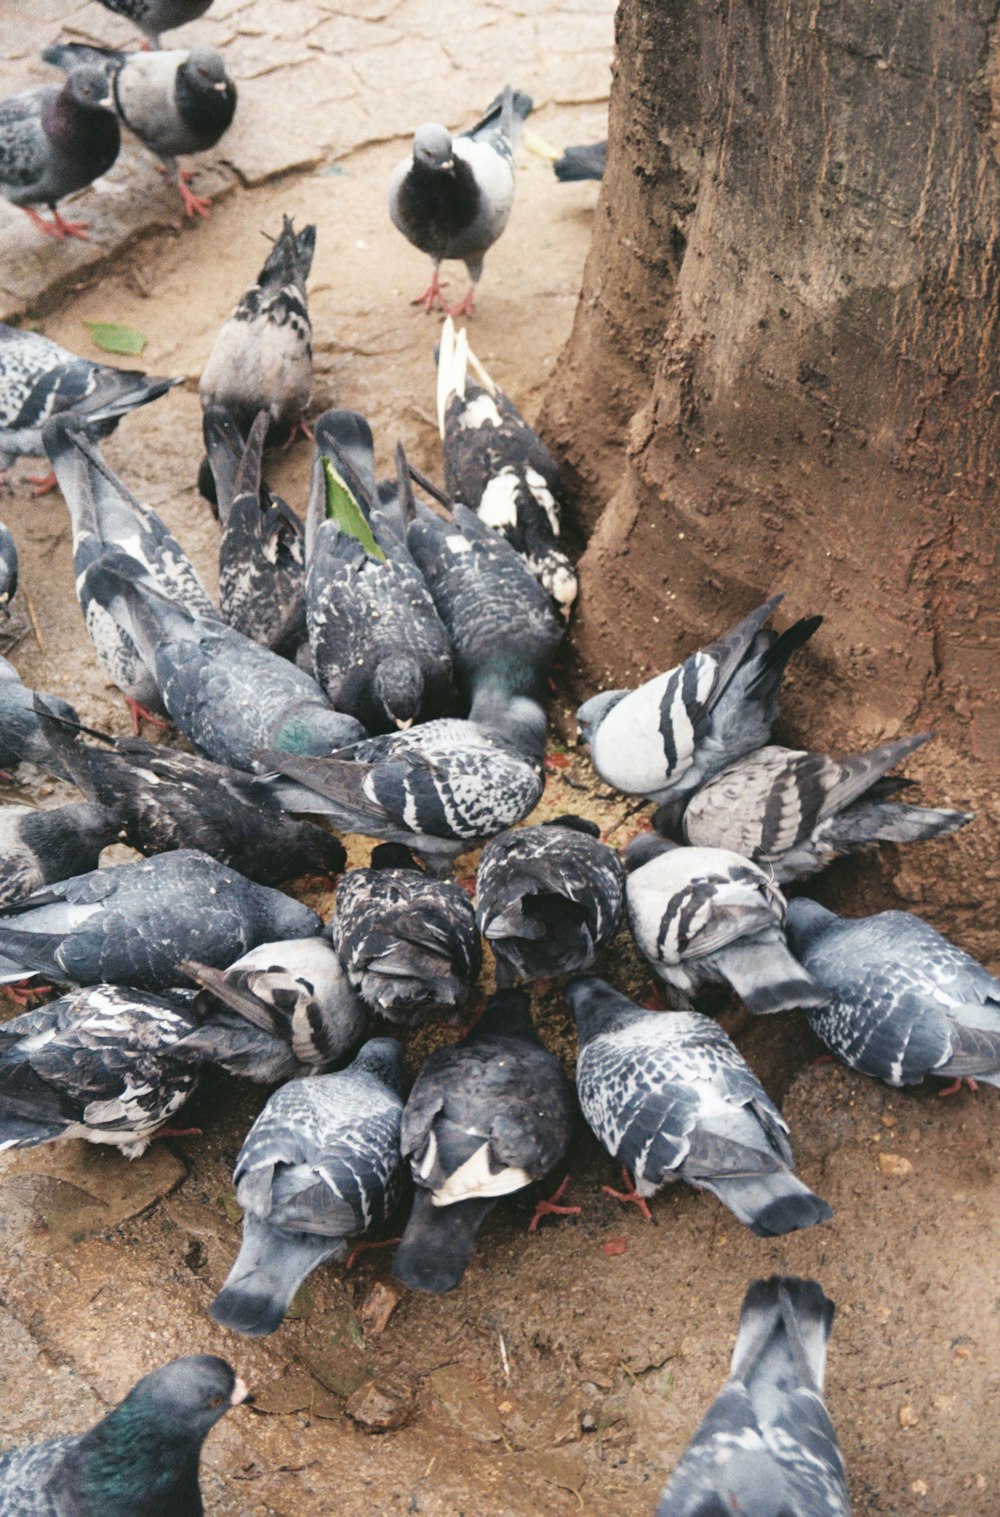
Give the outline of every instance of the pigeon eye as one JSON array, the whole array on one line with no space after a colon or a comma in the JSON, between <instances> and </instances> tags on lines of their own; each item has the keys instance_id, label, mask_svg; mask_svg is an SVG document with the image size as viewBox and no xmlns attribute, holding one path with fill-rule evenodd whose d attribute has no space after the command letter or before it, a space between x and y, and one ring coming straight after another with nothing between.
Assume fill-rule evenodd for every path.
<instances>
[{"instance_id":1,"label":"pigeon eye","mask_svg":"<svg viewBox=\"0 0 1000 1517\"><path fill-rule=\"evenodd\" d=\"M215 1408L223 1404L226 1398L222 1394L217 1394L209 1399L207 1403L209 1408Z\"/></svg>"}]
</instances>

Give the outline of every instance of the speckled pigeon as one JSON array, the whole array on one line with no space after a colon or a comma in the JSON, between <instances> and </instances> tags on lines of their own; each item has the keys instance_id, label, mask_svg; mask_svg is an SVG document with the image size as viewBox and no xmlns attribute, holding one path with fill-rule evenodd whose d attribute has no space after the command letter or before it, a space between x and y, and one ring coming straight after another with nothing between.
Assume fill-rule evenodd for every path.
<instances>
[{"instance_id":1,"label":"speckled pigeon","mask_svg":"<svg viewBox=\"0 0 1000 1517\"><path fill-rule=\"evenodd\" d=\"M0 614L6 614L11 601L17 590L19 565L16 543L11 532L4 523L0 522Z\"/></svg>"},{"instance_id":2,"label":"speckled pigeon","mask_svg":"<svg viewBox=\"0 0 1000 1517\"><path fill-rule=\"evenodd\" d=\"M524 121L532 109L531 98L507 86L473 128L453 138L445 126L429 122L416 129L411 155L397 165L390 180L389 207L392 222L412 244L433 259L432 278L427 290L415 302L429 311L445 307L439 269L442 260L463 259L471 282L464 300L450 311L453 316L472 315L475 290L482 273L484 256L506 227L513 203L515 180L514 153Z\"/></svg>"},{"instance_id":3,"label":"speckled pigeon","mask_svg":"<svg viewBox=\"0 0 1000 1517\"><path fill-rule=\"evenodd\" d=\"M15 667L0 654L0 769L9 770L26 761L36 764L48 772L64 778L70 778L58 755L52 748L42 730L35 707L37 693L23 686ZM47 708L69 722L79 722L77 712L67 701L44 693L41 697Z\"/></svg>"},{"instance_id":4,"label":"speckled pigeon","mask_svg":"<svg viewBox=\"0 0 1000 1517\"><path fill-rule=\"evenodd\" d=\"M777 1236L827 1220L832 1209L794 1176L787 1124L734 1045L714 1020L693 1012L648 1013L595 977L572 980L565 993L578 1030L577 1092L584 1117L603 1146L634 1176L634 1192L619 1199L635 1201L649 1215L645 1200L678 1178L713 1195L758 1236Z\"/></svg>"},{"instance_id":5,"label":"speckled pigeon","mask_svg":"<svg viewBox=\"0 0 1000 1517\"><path fill-rule=\"evenodd\" d=\"M790 656L813 635L823 619L817 616L801 619L780 635L763 627L784 596L777 594L714 643L634 691L606 691L587 700L576 713L595 771L609 784L626 793L648 796L659 802L694 791L719 770L765 744L779 712L779 686Z\"/></svg>"},{"instance_id":6,"label":"speckled pigeon","mask_svg":"<svg viewBox=\"0 0 1000 1517\"><path fill-rule=\"evenodd\" d=\"M65 220L58 211L56 202L88 185L114 165L120 146L120 131L116 117L105 106L110 103L108 80L101 69L87 65L73 69L63 86L45 85L0 100L0 195L23 210L39 231L60 241L67 236L87 239L86 223ZM54 220L46 221L33 207L48 204Z\"/></svg>"},{"instance_id":7,"label":"speckled pigeon","mask_svg":"<svg viewBox=\"0 0 1000 1517\"><path fill-rule=\"evenodd\" d=\"M200 1354L175 1360L140 1379L125 1399L89 1431L0 1455L0 1517L136 1517L203 1517L198 1471L202 1446L212 1428L230 1408L250 1399L247 1388L223 1359Z\"/></svg>"},{"instance_id":8,"label":"speckled pigeon","mask_svg":"<svg viewBox=\"0 0 1000 1517\"><path fill-rule=\"evenodd\" d=\"M508 989L493 996L473 1029L457 1044L431 1052L419 1072L403 1114L401 1144L404 1159L408 1159L415 1184L413 1208L392 1268L397 1278L410 1287L440 1294L457 1287L471 1258L481 1226L500 1199L544 1178L564 1157L572 1131L572 1095L560 1063L540 1042L533 1026L527 994Z\"/></svg>"},{"instance_id":9,"label":"speckled pigeon","mask_svg":"<svg viewBox=\"0 0 1000 1517\"><path fill-rule=\"evenodd\" d=\"M0 805L0 904L16 901L41 887L97 868L101 851L120 836L118 819L114 810L98 805L85 803L67 805L47 810L38 810L30 806Z\"/></svg>"},{"instance_id":10,"label":"speckled pigeon","mask_svg":"<svg viewBox=\"0 0 1000 1517\"><path fill-rule=\"evenodd\" d=\"M785 940L786 901L770 875L746 858L725 849L679 847L647 833L633 840L626 849L628 920L637 945L659 976L686 997L707 984L727 984L740 996L749 1011L759 1014L824 1005L827 1000L789 950Z\"/></svg>"},{"instance_id":11,"label":"speckled pigeon","mask_svg":"<svg viewBox=\"0 0 1000 1517\"><path fill-rule=\"evenodd\" d=\"M810 1024L827 1046L851 1067L896 1087L920 1083L930 1073L956 1082L980 1080L1000 1087L1000 982L970 956L916 916L898 910L857 919L843 919L813 901L801 898L789 903L788 930L790 945L828 999L827 1006L808 1011Z\"/></svg>"},{"instance_id":12,"label":"speckled pigeon","mask_svg":"<svg viewBox=\"0 0 1000 1517\"><path fill-rule=\"evenodd\" d=\"M399 1147L403 1061L402 1047L395 1039L376 1039L368 1042L345 1071L290 1082L271 1096L243 1144L234 1173L237 1198L244 1211L242 1248L209 1313L218 1324L251 1336L263 1336L278 1329L302 1280L328 1258L346 1259L350 1240L386 1219L401 1199L402 1165Z\"/></svg>"},{"instance_id":13,"label":"speckled pigeon","mask_svg":"<svg viewBox=\"0 0 1000 1517\"><path fill-rule=\"evenodd\" d=\"M729 1376L669 1480L656 1509L656 1517L728 1517L735 1512L754 1517L850 1517L850 1503L840 1448L822 1396L827 1342L835 1308L815 1280L776 1276L751 1283L745 1298Z\"/></svg>"},{"instance_id":14,"label":"speckled pigeon","mask_svg":"<svg viewBox=\"0 0 1000 1517\"><path fill-rule=\"evenodd\" d=\"M476 876L476 920L495 957L498 986L508 985L519 979L530 980L587 969L600 949L613 939L624 916L625 870L616 851L601 841L597 825L577 816L564 815L543 824L506 831L491 841L483 851Z\"/></svg>"}]
</instances>

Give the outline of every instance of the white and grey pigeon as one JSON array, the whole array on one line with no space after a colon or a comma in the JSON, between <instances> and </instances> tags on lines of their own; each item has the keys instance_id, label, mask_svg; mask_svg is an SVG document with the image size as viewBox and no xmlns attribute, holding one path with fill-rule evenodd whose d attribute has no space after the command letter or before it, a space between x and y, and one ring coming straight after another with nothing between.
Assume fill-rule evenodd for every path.
<instances>
[{"instance_id":1,"label":"white and grey pigeon","mask_svg":"<svg viewBox=\"0 0 1000 1517\"><path fill-rule=\"evenodd\" d=\"M0 1024L0 1150L34 1146L53 1141L77 1139L119 1147L127 1158L139 1157L197 1087L199 1068L182 1048L185 1039L198 1028L198 1018L181 1004L165 997L102 983L84 988Z\"/></svg>"},{"instance_id":2,"label":"white and grey pigeon","mask_svg":"<svg viewBox=\"0 0 1000 1517\"><path fill-rule=\"evenodd\" d=\"M448 637L423 576L406 545L405 530L380 509L375 489L371 432L365 419L356 413L329 411L318 419L315 431L317 452L309 512L315 516L309 550L306 601L309 641L315 673L333 703L362 722L370 732L406 730L416 721L442 714L451 697L451 653ZM367 435L368 458L357 457Z\"/></svg>"},{"instance_id":3,"label":"white and grey pigeon","mask_svg":"<svg viewBox=\"0 0 1000 1517\"><path fill-rule=\"evenodd\" d=\"M144 34L145 46L155 49L160 48L160 33L184 26L200 17L209 9L213 0L98 0L106 9L131 21Z\"/></svg>"},{"instance_id":4,"label":"white and grey pigeon","mask_svg":"<svg viewBox=\"0 0 1000 1517\"><path fill-rule=\"evenodd\" d=\"M608 784L627 794L644 795L658 802L692 792L721 769L765 744L779 712L779 686L791 655L807 641L823 621L819 615L799 620L780 635L764 626L784 596L774 596L717 641L633 691L613 689L590 698L575 713L595 770Z\"/></svg>"},{"instance_id":5,"label":"white and grey pigeon","mask_svg":"<svg viewBox=\"0 0 1000 1517\"><path fill-rule=\"evenodd\" d=\"M187 216L210 216L211 200L193 193L187 185L192 173L180 169L176 156L200 153L214 147L232 123L237 101L236 88L226 71L223 57L216 49L204 46L166 51L122 51L73 42L51 46L42 52L43 60L68 72L84 64L103 70L108 78L111 105L121 122L160 160L172 181L177 185Z\"/></svg>"},{"instance_id":6,"label":"white and grey pigeon","mask_svg":"<svg viewBox=\"0 0 1000 1517\"><path fill-rule=\"evenodd\" d=\"M0 470L8 468L19 456L44 456L42 428L49 419L72 411L76 429L92 440L110 435L124 415L154 400L183 381L179 379L164 379L138 371L122 370L76 356L39 333L0 324ZM55 485L54 475L43 479L28 478L43 490Z\"/></svg>"},{"instance_id":7,"label":"white and grey pigeon","mask_svg":"<svg viewBox=\"0 0 1000 1517\"><path fill-rule=\"evenodd\" d=\"M35 706L38 693L24 686L15 667L0 654L0 771L14 770L21 762L30 762L63 778L71 778L57 753L50 744L42 728ZM44 693L41 698L46 708L68 722L79 722L78 714L67 701Z\"/></svg>"},{"instance_id":8,"label":"white and grey pigeon","mask_svg":"<svg viewBox=\"0 0 1000 1517\"><path fill-rule=\"evenodd\" d=\"M180 850L145 860L87 873L47 887L0 910L0 984L11 983L35 972L74 984L113 983L156 992L185 983L176 968L182 958L194 956L215 967L226 967L251 948L276 939L315 936L322 923L313 911L277 890L256 884L196 850Z\"/></svg>"},{"instance_id":9,"label":"white and grey pigeon","mask_svg":"<svg viewBox=\"0 0 1000 1517\"><path fill-rule=\"evenodd\" d=\"M636 838L626 847L626 898L629 924L637 945L660 978L687 998L709 983L731 986L750 1012L758 1014L823 1006L827 999L789 950L785 937L787 902L770 874L744 857L726 849L680 847L649 833Z\"/></svg>"},{"instance_id":10,"label":"white and grey pigeon","mask_svg":"<svg viewBox=\"0 0 1000 1517\"><path fill-rule=\"evenodd\" d=\"M857 919L843 919L813 901L801 897L789 903L788 932L792 948L828 998L827 1006L807 1012L812 1029L839 1058L856 1070L896 1087L921 1083L928 1074L949 1079L956 1091L963 1080L1000 1086L1000 981L969 955L915 915L898 910Z\"/></svg>"},{"instance_id":11,"label":"white and grey pigeon","mask_svg":"<svg viewBox=\"0 0 1000 1517\"><path fill-rule=\"evenodd\" d=\"M349 870L338 884L335 912L326 929L351 982L366 1005L396 1024L415 1026L461 1007L468 999L481 967L481 945L472 904L462 887L452 882L434 879L415 866L407 849L386 843L372 851L372 867Z\"/></svg>"},{"instance_id":12,"label":"white and grey pigeon","mask_svg":"<svg viewBox=\"0 0 1000 1517\"><path fill-rule=\"evenodd\" d=\"M0 805L0 905L15 901L45 885L96 869L102 849L119 839L119 820L113 809L90 803L73 803L46 810L20 805Z\"/></svg>"},{"instance_id":13,"label":"white and grey pigeon","mask_svg":"<svg viewBox=\"0 0 1000 1517\"><path fill-rule=\"evenodd\" d=\"M549 1174L563 1159L572 1134L573 1106L571 1091L558 1059L543 1046L533 1027L528 996L523 991L507 990L496 993L471 1031L459 1043L432 1052L422 1065L402 1115L401 1150L410 1166L415 1186L412 1210L392 1267L396 1277L409 1287L440 1295L458 1286L473 1253L481 1226L503 1196L518 1192ZM545 1203L541 1210L578 1211Z\"/></svg>"},{"instance_id":14,"label":"white and grey pigeon","mask_svg":"<svg viewBox=\"0 0 1000 1517\"><path fill-rule=\"evenodd\" d=\"M147 1517L205 1517L198 1480L201 1449L211 1429L230 1408L252 1399L246 1386L225 1361L214 1356L200 1355L177 1359L140 1379L124 1400L88 1431L0 1455L0 1517L133 1517L140 1511Z\"/></svg>"},{"instance_id":15,"label":"white and grey pigeon","mask_svg":"<svg viewBox=\"0 0 1000 1517\"><path fill-rule=\"evenodd\" d=\"M5 524L0 521L0 615L5 615L9 610L10 603L17 590L18 582L19 564L17 548L13 535Z\"/></svg>"},{"instance_id":16,"label":"white and grey pigeon","mask_svg":"<svg viewBox=\"0 0 1000 1517\"><path fill-rule=\"evenodd\" d=\"M777 1236L826 1221L832 1209L795 1176L787 1124L731 1040L714 1020L693 1012L648 1013L596 977L573 980L564 992L578 1031L577 1092L584 1117L599 1141L635 1180L632 1194L612 1193L620 1199L634 1201L648 1218L646 1199L678 1179L710 1192L757 1236Z\"/></svg>"},{"instance_id":17,"label":"white and grey pigeon","mask_svg":"<svg viewBox=\"0 0 1000 1517\"><path fill-rule=\"evenodd\" d=\"M777 1276L751 1283L745 1297L728 1380L702 1422L661 1495L654 1517L729 1517L738 1512L750 1517L851 1517L845 1472L836 1434L823 1399L827 1342L835 1309L817 1281Z\"/></svg>"},{"instance_id":18,"label":"white and grey pigeon","mask_svg":"<svg viewBox=\"0 0 1000 1517\"><path fill-rule=\"evenodd\" d=\"M498 986L581 971L590 966L599 950L614 938L623 920L625 897L625 869L616 851L601 841L597 824L575 815L562 815L542 824L507 831L492 840L482 852L476 878L476 921L494 955Z\"/></svg>"},{"instance_id":19,"label":"white and grey pigeon","mask_svg":"<svg viewBox=\"0 0 1000 1517\"><path fill-rule=\"evenodd\" d=\"M466 265L471 285L463 301L449 311L452 316L472 315L475 290L482 273L485 254L506 228L512 207L515 183L514 154L524 121L532 109L531 98L507 86L472 129L453 138L445 126L427 122L416 129L411 155L395 166L389 186L389 212L394 225L416 248L432 257L432 279L426 291L415 302L429 311L445 306L439 268L443 260L461 259Z\"/></svg>"},{"instance_id":20,"label":"white and grey pigeon","mask_svg":"<svg viewBox=\"0 0 1000 1517\"><path fill-rule=\"evenodd\" d=\"M973 812L910 805L893 798L914 782L901 777L887 777L887 772L934 735L924 732L839 761L820 753L768 745L725 768L694 793L663 804L653 819L658 832L691 845L729 849L765 865L779 883L802 879L822 869L838 857L881 842L902 843L950 834L971 821Z\"/></svg>"},{"instance_id":21,"label":"white and grey pigeon","mask_svg":"<svg viewBox=\"0 0 1000 1517\"><path fill-rule=\"evenodd\" d=\"M577 574L559 542L561 523L559 468L550 451L470 350L464 327L456 335L451 317L444 322L438 353L437 413L443 448L445 483L450 498L470 508L485 525L502 534L549 593L562 615L568 618L578 590ZM470 366L477 378L469 377Z\"/></svg>"},{"instance_id":22,"label":"white and grey pigeon","mask_svg":"<svg viewBox=\"0 0 1000 1517\"><path fill-rule=\"evenodd\" d=\"M243 1241L238 1257L208 1314L220 1325L251 1336L263 1336L278 1329L301 1282L328 1258L346 1259L351 1240L387 1219L400 1200L403 1170L399 1146L402 1110L403 1048L394 1038L370 1040L344 1071L290 1082L272 1095L245 1140L233 1174L237 1198L243 1209Z\"/></svg>"},{"instance_id":23,"label":"white and grey pigeon","mask_svg":"<svg viewBox=\"0 0 1000 1517\"><path fill-rule=\"evenodd\" d=\"M106 106L110 104L108 81L101 69L85 66L74 69L63 86L45 85L0 100L0 195L23 210L41 234L60 240L70 236L87 240L87 223L65 220L57 209L57 201L90 184L113 166L120 148L120 131L116 117ZM33 207L47 204L54 218L48 222Z\"/></svg>"}]
</instances>

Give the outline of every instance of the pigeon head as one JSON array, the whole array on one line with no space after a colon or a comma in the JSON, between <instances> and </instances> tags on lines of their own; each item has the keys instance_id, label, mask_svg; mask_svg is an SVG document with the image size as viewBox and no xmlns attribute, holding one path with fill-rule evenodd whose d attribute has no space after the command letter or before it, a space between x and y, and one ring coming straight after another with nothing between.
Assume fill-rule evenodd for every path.
<instances>
[{"instance_id":1,"label":"pigeon head","mask_svg":"<svg viewBox=\"0 0 1000 1517\"><path fill-rule=\"evenodd\" d=\"M376 870L399 869L418 870L420 866L411 850L399 843L389 842L380 844L373 848L370 859L370 868Z\"/></svg>"},{"instance_id":2,"label":"pigeon head","mask_svg":"<svg viewBox=\"0 0 1000 1517\"><path fill-rule=\"evenodd\" d=\"M110 94L108 78L103 69L91 64L83 64L71 71L64 90L68 96L84 107L97 108L109 100Z\"/></svg>"},{"instance_id":3,"label":"pigeon head","mask_svg":"<svg viewBox=\"0 0 1000 1517\"><path fill-rule=\"evenodd\" d=\"M189 54L186 66L188 71L196 76L201 83L211 88L225 90L228 86L224 62L221 53L213 48L201 46L192 49Z\"/></svg>"},{"instance_id":4,"label":"pigeon head","mask_svg":"<svg viewBox=\"0 0 1000 1517\"><path fill-rule=\"evenodd\" d=\"M422 167L434 171L450 171L454 162L451 135L444 126L433 123L425 123L417 128L414 136L413 153L414 162Z\"/></svg>"},{"instance_id":5,"label":"pigeon head","mask_svg":"<svg viewBox=\"0 0 1000 1517\"><path fill-rule=\"evenodd\" d=\"M787 939L793 953L798 956L839 921L838 917L817 902L805 897L798 897L788 901L786 924Z\"/></svg>"},{"instance_id":6,"label":"pigeon head","mask_svg":"<svg viewBox=\"0 0 1000 1517\"><path fill-rule=\"evenodd\" d=\"M564 997L576 1024L579 1042L581 1047L598 1035L625 1027L648 1014L597 976L582 976L569 981L564 990Z\"/></svg>"},{"instance_id":7,"label":"pigeon head","mask_svg":"<svg viewBox=\"0 0 1000 1517\"><path fill-rule=\"evenodd\" d=\"M403 1047L396 1038L375 1038L366 1043L348 1068L353 1072L365 1072L373 1075L400 1096L403 1090L404 1058Z\"/></svg>"},{"instance_id":8,"label":"pigeon head","mask_svg":"<svg viewBox=\"0 0 1000 1517\"><path fill-rule=\"evenodd\" d=\"M521 989L505 989L497 992L490 997L482 1014L467 1036L471 1039L485 1035L519 1036L537 1040L530 1009L530 998L527 992Z\"/></svg>"},{"instance_id":9,"label":"pigeon head","mask_svg":"<svg viewBox=\"0 0 1000 1517\"><path fill-rule=\"evenodd\" d=\"M663 837L672 839L679 843L684 842L683 819L686 808L692 796L688 791L680 795L672 797L659 806L653 816L653 824L655 831Z\"/></svg>"},{"instance_id":10,"label":"pigeon head","mask_svg":"<svg viewBox=\"0 0 1000 1517\"><path fill-rule=\"evenodd\" d=\"M418 714L423 693L423 677L419 664L410 654L394 654L380 661L374 675L374 693L379 704L391 722L400 730L408 730Z\"/></svg>"},{"instance_id":11,"label":"pigeon head","mask_svg":"<svg viewBox=\"0 0 1000 1517\"><path fill-rule=\"evenodd\" d=\"M197 1355L180 1358L150 1373L137 1382L118 1410L129 1409L133 1415L151 1417L164 1438L191 1438L200 1443L228 1410L248 1399L248 1388L224 1359L209 1355Z\"/></svg>"},{"instance_id":12,"label":"pigeon head","mask_svg":"<svg viewBox=\"0 0 1000 1517\"><path fill-rule=\"evenodd\" d=\"M255 887L260 890L262 899L266 899L267 931L274 941L316 936L322 932L322 921L311 909L282 892L265 887Z\"/></svg>"},{"instance_id":13,"label":"pigeon head","mask_svg":"<svg viewBox=\"0 0 1000 1517\"><path fill-rule=\"evenodd\" d=\"M583 742L590 743L601 724L613 707L630 692L626 689L603 692L590 698L577 709L576 718L580 728L580 737Z\"/></svg>"},{"instance_id":14,"label":"pigeon head","mask_svg":"<svg viewBox=\"0 0 1000 1517\"><path fill-rule=\"evenodd\" d=\"M282 752L299 755L325 757L366 737L365 729L354 718L317 703L302 703L287 717L268 745Z\"/></svg>"},{"instance_id":15,"label":"pigeon head","mask_svg":"<svg viewBox=\"0 0 1000 1517\"><path fill-rule=\"evenodd\" d=\"M643 832L629 842L624 851L624 860L626 871L632 873L663 854L673 851L679 845L652 832Z\"/></svg>"},{"instance_id":16,"label":"pigeon head","mask_svg":"<svg viewBox=\"0 0 1000 1517\"><path fill-rule=\"evenodd\" d=\"M567 813L552 818L543 824L551 827L559 826L598 839L600 838L600 827L593 821L575 814Z\"/></svg>"}]
</instances>

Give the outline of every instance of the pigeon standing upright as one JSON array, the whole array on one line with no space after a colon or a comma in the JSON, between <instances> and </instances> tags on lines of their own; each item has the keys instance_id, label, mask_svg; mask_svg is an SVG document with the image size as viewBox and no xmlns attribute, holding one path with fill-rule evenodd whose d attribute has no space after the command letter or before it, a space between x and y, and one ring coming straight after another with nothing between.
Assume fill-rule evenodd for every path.
<instances>
[{"instance_id":1,"label":"pigeon standing upright","mask_svg":"<svg viewBox=\"0 0 1000 1517\"><path fill-rule=\"evenodd\" d=\"M469 273L470 287L463 301L449 311L452 316L472 315L475 290L483 270L484 255L505 229L512 208L515 183L514 155L523 123L532 109L531 99L507 85L476 125L454 139L444 126L428 122L415 130L412 154L396 166L389 185L389 211L393 223L413 245L433 258L432 278L427 290L415 302L429 312L444 304L439 269L442 260L462 259Z\"/></svg>"},{"instance_id":2,"label":"pigeon standing upright","mask_svg":"<svg viewBox=\"0 0 1000 1517\"><path fill-rule=\"evenodd\" d=\"M12 534L5 524L0 521L0 614L7 613L11 601L17 589L19 564L16 544Z\"/></svg>"},{"instance_id":3,"label":"pigeon standing upright","mask_svg":"<svg viewBox=\"0 0 1000 1517\"><path fill-rule=\"evenodd\" d=\"M58 240L71 236L87 240L86 223L64 220L57 208L57 201L87 186L113 166L120 148L120 131L116 117L106 107L110 98L107 78L101 69L88 65L73 69L63 86L46 85L0 100L0 195L22 209L40 232ZM49 223L33 207L39 204L48 205L54 217Z\"/></svg>"},{"instance_id":4,"label":"pigeon standing upright","mask_svg":"<svg viewBox=\"0 0 1000 1517\"><path fill-rule=\"evenodd\" d=\"M209 9L213 0L98 0L106 9L116 14L124 16L143 32L145 48L159 49L161 33L184 26L200 17Z\"/></svg>"},{"instance_id":5,"label":"pigeon standing upright","mask_svg":"<svg viewBox=\"0 0 1000 1517\"><path fill-rule=\"evenodd\" d=\"M815 1280L776 1276L752 1283L745 1296L729 1377L698 1429L662 1493L654 1517L728 1517L732 1513L752 1513L754 1517L850 1517L850 1504L843 1463L834 1428L822 1398L827 1344L835 1307Z\"/></svg>"},{"instance_id":6,"label":"pigeon standing upright","mask_svg":"<svg viewBox=\"0 0 1000 1517\"><path fill-rule=\"evenodd\" d=\"M519 1191L549 1174L565 1155L572 1131L572 1097L560 1063L539 1041L532 1022L527 994L507 989L493 996L475 1027L457 1044L434 1051L423 1063L403 1113L401 1144L403 1157L409 1161L415 1185L413 1208L393 1264L394 1275L408 1286L438 1294L456 1288L471 1258L480 1228L501 1197Z\"/></svg>"},{"instance_id":7,"label":"pigeon standing upright","mask_svg":"<svg viewBox=\"0 0 1000 1517\"><path fill-rule=\"evenodd\" d=\"M204 1509L198 1485L201 1449L211 1429L229 1409L251 1399L246 1386L222 1358L200 1355L177 1359L140 1379L125 1399L89 1431L0 1455L0 1514L4 1517L133 1517L140 1511L147 1517L203 1517Z\"/></svg>"},{"instance_id":8,"label":"pigeon standing upright","mask_svg":"<svg viewBox=\"0 0 1000 1517\"><path fill-rule=\"evenodd\" d=\"M715 1021L693 1012L648 1013L595 977L572 980L565 993L578 1030L577 1091L583 1115L602 1145L634 1176L634 1192L617 1198L633 1201L649 1216L645 1199L677 1179L711 1192L757 1236L777 1236L826 1221L832 1209L792 1174L793 1158L785 1121L736 1048Z\"/></svg>"},{"instance_id":9,"label":"pigeon standing upright","mask_svg":"<svg viewBox=\"0 0 1000 1517\"><path fill-rule=\"evenodd\" d=\"M15 901L45 885L96 869L102 850L120 837L118 819L115 810L84 802L41 811L29 806L0 805L0 905Z\"/></svg>"}]
</instances>

